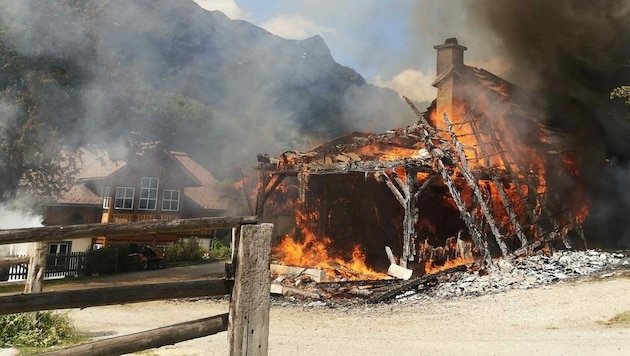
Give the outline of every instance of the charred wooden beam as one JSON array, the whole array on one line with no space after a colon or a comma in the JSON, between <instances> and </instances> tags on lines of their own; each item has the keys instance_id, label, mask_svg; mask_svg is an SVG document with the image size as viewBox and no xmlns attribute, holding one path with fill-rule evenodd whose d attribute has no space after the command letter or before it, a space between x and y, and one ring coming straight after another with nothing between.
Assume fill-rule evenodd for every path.
<instances>
[{"instance_id":1,"label":"charred wooden beam","mask_svg":"<svg viewBox=\"0 0 630 356\"><path fill-rule=\"evenodd\" d=\"M298 174L298 193L299 199L302 203L306 203L307 202L306 193L308 189L309 175L309 174L302 172Z\"/></svg>"},{"instance_id":2,"label":"charred wooden beam","mask_svg":"<svg viewBox=\"0 0 630 356\"><path fill-rule=\"evenodd\" d=\"M482 257L483 265L492 265L492 262L487 243L484 238L480 228L476 223L473 217L467 209L462 199L460 194L455 185L446 168L440 158L436 158L437 166L439 171L442 175L442 177L454 201L460 212L460 216L468 228L471 236L475 242L476 245L480 250Z\"/></svg>"},{"instance_id":3,"label":"charred wooden beam","mask_svg":"<svg viewBox=\"0 0 630 356\"><path fill-rule=\"evenodd\" d=\"M449 119L447 113L443 113L443 118L451 134L451 140L456 149L459 156L458 167L466 180L473 190L483 214L495 238L498 245L502 252L503 256L508 256L509 252L501 234L497 227L494 218L485 201L482 193L477 183L477 179L473 175L468 163L465 153L462 146L459 142L453 128L452 124Z\"/></svg>"},{"instance_id":4,"label":"charred wooden beam","mask_svg":"<svg viewBox=\"0 0 630 356\"><path fill-rule=\"evenodd\" d=\"M471 111L467 111L466 117L469 121L474 134L483 157L486 161L486 166L490 167L489 157L495 155L499 155L502 160L506 160L506 153L495 135L491 135L491 139L489 142L485 142L482 138L481 133L476 120ZM497 190L504 208L507 213L513 228L522 245L523 246L527 244L527 239L523 232L515 212L512 208L504 188L503 184L501 184L499 176L496 173L496 169L491 169L489 174ZM497 153L490 155L487 145L492 145L493 150Z\"/></svg>"},{"instance_id":5,"label":"charred wooden beam","mask_svg":"<svg viewBox=\"0 0 630 356\"><path fill-rule=\"evenodd\" d=\"M497 151L503 163L509 179L514 186L516 191L525 207L525 212L530 220L538 236L542 236L543 232L541 227L538 223L534 222L539 220L537 216L535 216L533 207L532 207L520 188L522 183L518 178L519 174L523 175L522 170L515 162L515 153L510 144L507 140L500 140L497 133L501 132L499 128L495 127L492 120L486 120L485 123L489 129L483 132L490 137L495 147L498 147ZM531 191L530 183L529 179L526 179L527 184ZM472 116L472 109L466 114Z\"/></svg>"},{"instance_id":6,"label":"charred wooden beam","mask_svg":"<svg viewBox=\"0 0 630 356\"><path fill-rule=\"evenodd\" d=\"M401 264L402 267L407 268L407 261L413 261L417 252L414 248L417 237L416 225L418 220L418 213L416 207L416 202L415 195L413 190L416 185L416 171L410 169L406 169L405 172L406 177L405 182L401 182L398 184L403 184L406 196L405 213L403 221L403 252L402 257L406 262Z\"/></svg>"},{"instance_id":7,"label":"charred wooden beam","mask_svg":"<svg viewBox=\"0 0 630 356\"><path fill-rule=\"evenodd\" d=\"M263 221L264 215L264 208L265 204L271 195L282 181L290 174L287 173L271 174L263 169L265 168L260 168L259 177L259 182L257 194L255 211L257 218L258 216L259 221Z\"/></svg>"},{"instance_id":8,"label":"charred wooden beam","mask_svg":"<svg viewBox=\"0 0 630 356\"><path fill-rule=\"evenodd\" d=\"M482 258L482 265L492 265L492 260L489 251L487 243L484 238L480 228L475 221L475 220L466 207L458 190L450 174L443 161L446 156L446 152L435 144L434 140L438 142L444 142L441 138L434 136L435 131L432 127L421 125L423 132L423 140L433 159L434 170L438 172L442 177L457 207L460 212L460 216L466 225L473 240L480 251Z\"/></svg>"},{"instance_id":9,"label":"charred wooden beam","mask_svg":"<svg viewBox=\"0 0 630 356\"><path fill-rule=\"evenodd\" d=\"M416 288L420 285L432 281L437 281L438 277L455 272L466 271L467 269L466 265L461 265L441 271L436 273L415 278L400 284L390 289L383 293L374 296L367 299L366 302L370 304L373 304L387 301L395 297L400 294L410 290Z\"/></svg>"},{"instance_id":10,"label":"charred wooden beam","mask_svg":"<svg viewBox=\"0 0 630 356\"><path fill-rule=\"evenodd\" d=\"M278 175L274 175L275 179L268 182L269 187L265 189L264 195L261 204L265 204L265 203L278 186L287 176L287 174L280 174Z\"/></svg>"},{"instance_id":11,"label":"charred wooden beam","mask_svg":"<svg viewBox=\"0 0 630 356\"><path fill-rule=\"evenodd\" d=\"M409 167L405 167L405 182L393 173L392 174L394 180L396 181L397 185L393 183L389 175L384 172L380 172L379 176L386 184L404 209L404 214L402 230L403 232L403 242L402 255L400 261L400 266L407 268L407 262L414 259L416 252L413 248L417 235L416 228L417 219L416 204L416 196L413 191L414 189L417 172Z\"/></svg>"},{"instance_id":12,"label":"charred wooden beam","mask_svg":"<svg viewBox=\"0 0 630 356\"><path fill-rule=\"evenodd\" d=\"M381 178L385 183L394 195L394 196L403 207L405 207L406 203L406 198L404 194L404 191L401 192L397 186L393 183L388 175L384 172L380 172L379 174L379 178Z\"/></svg>"},{"instance_id":13,"label":"charred wooden beam","mask_svg":"<svg viewBox=\"0 0 630 356\"><path fill-rule=\"evenodd\" d=\"M389 285L401 283L400 279L381 279L379 280L350 280L327 282L320 282L315 284L316 288L327 289L334 289L342 287L351 286L371 286L376 287Z\"/></svg>"},{"instance_id":14,"label":"charred wooden beam","mask_svg":"<svg viewBox=\"0 0 630 356\"><path fill-rule=\"evenodd\" d=\"M490 176L496 188L503 206L507 213L515 233L521 242L521 246L525 246L527 243L527 238L524 234L521 227L515 212L512 208L504 187L494 169L491 169ZM469 111L466 116L469 120L480 150L483 156L486 160L486 166L490 167L489 156L490 158L489 150L486 146L491 144L493 149L496 153L493 155L499 155L502 160L506 159L505 152L501 146L496 136L492 135L491 141L487 142L483 141L479 128L474 117L470 111Z\"/></svg>"}]
</instances>

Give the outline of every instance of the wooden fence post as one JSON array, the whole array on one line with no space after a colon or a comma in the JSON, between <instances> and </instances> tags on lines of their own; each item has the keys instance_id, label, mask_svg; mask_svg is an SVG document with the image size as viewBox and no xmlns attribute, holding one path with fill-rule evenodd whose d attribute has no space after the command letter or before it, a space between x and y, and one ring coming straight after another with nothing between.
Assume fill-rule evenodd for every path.
<instances>
[{"instance_id":1,"label":"wooden fence post","mask_svg":"<svg viewBox=\"0 0 630 356\"><path fill-rule=\"evenodd\" d=\"M47 248L48 244L45 242L37 242L32 244L29 254L30 258L28 269L27 280L25 286L25 293L41 293L43 289L43 284L46 267ZM39 318L39 311L32 313L32 322L34 326Z\"/></svg>"},{"instance_id":2,"label":"wooden fence post","mask_svg":"<svg viewBox=\"0 0 630 356\"><path fill-rule=\"evenodd\" d=\"M235 268L235 281L230 303L228 334L231 356L264 356L268 354L269 317L270 301L270 263L271 239L273 232L273 224L265 224L256 225L243 225L241 229Z\"/></svg>"},{"instance_id":3,"label":"wooden fence post","mask_svg":"<svg viewBox=\"0 0 630 356\"><path fill-rule=\"evenodd\" d=\"M47 247L47 243L43 242L33 243L29 253L30 257L27 279L25 287L25 293L38 293L43 291L43 283L46 266Z\"/></svg>"}]
</instances>

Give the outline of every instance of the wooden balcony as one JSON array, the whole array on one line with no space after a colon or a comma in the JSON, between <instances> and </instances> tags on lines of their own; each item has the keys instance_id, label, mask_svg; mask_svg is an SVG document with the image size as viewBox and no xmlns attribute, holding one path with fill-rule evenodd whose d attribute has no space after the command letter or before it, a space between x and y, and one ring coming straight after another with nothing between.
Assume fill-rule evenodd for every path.
<instances>
[{"instance_id":1,"label":"wooden balcony","mask_svg":"<svg viewBox=\"0 0 630 356\"><path fill-rule=\"evenodd\" d=\"M112 213L104 212L102 222L123 223L137 221L167 220L172 220L182 218L177 214L171 214L143 213L123 212L114 212ZM111 219L108 217L111 213Z\"/></svg>"}]
</instances>

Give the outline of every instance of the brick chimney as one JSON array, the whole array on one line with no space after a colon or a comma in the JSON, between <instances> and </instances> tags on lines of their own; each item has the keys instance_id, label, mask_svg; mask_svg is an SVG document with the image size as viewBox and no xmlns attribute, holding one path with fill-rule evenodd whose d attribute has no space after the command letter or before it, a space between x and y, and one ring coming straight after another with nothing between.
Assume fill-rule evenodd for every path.
<instances>
[{"instance_id":1,"label":"brick chimney","mask_svg":"<svg viewBox=\"0 0 630 356\"><path fill-rule=\"evenodd\" d=\"M443 113L447 113L452 121L456 122L463 117L462 108L463 88L459 74L462 70L464 66L464 52L467 48L465 46L459 45L456 38L448 38L444 44L433 46L437 51L437 77L433 84L438 89L436 101L436 115L434 123L438 129L446 130L442 117Z\"/></svg>"},{"instance_id":2,"label":"brick chimney","mask_svg":"<svg viewBox=\"0 0 630 356\"><path fill-rule=\"evenodd\" d=\"M453 37L446 40L444 44L433 46L437 51L437 75L439 76L452 65L455 66L463 65L464 51L467 50L467 47L458 44L457 39Z\"/></svg>"}]
</instances>

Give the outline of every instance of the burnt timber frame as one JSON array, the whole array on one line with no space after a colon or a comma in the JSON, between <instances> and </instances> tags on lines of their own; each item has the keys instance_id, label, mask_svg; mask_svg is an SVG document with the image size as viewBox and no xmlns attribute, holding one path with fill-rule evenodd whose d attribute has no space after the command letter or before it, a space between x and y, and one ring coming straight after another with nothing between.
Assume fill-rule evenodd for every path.
<instances>
[{"instance_id":1,"label":"burnt timber frame","mask_svg":"<svg viewBox=\"0 0 630 356\"><path fill-rule=\"evenodd\" d=\"M538 193L539 172L528 172L521 167L510 144L497 136L498 129L488 122L483 132L490 137L490 142L482 142L481 126L471 109L459 125L469 124L478 145L474 147L464 146L460 141L447 114L442 115L448 131L443 131L430 126L408 98L408 103L419 118L419 122L411 129L416 137L423 142L431 157L422 158L410 157L389 161L356 161L332 163L326 159L324 165L313 161L320 153L303 155L309 158L284 167L263 162L257 167L260 171L260 182L257 199L256 213L262 220L264 204L284 178L297 175L299 184L299 199L305 203L309 175L360 173L373 176L386 185L403 208L404 212L402 231L402 254L399 265L406 267L408 261L414 261L418 255L415 246L418 235L416 228L418 220L418 198L432 176L439 174L453 199L462 219L481 254L481 265L492 266L491 254L484 227L488 227L503 257L510 257L532 252L539 247L549 247L552 237L567 241L567 234L574 230L586 245L581 226L568 209L562 205L562 211L554 213L545 205L546 195ZM493 183L509 221L501 227L497 222L494 213L496 208L488 205L489 182ZM518 201L510 201L503 181L510 181L518 195L528 221L522 223L512 206ZM479 150L487 164L482 168L472 169L464 149ZM455 182L462 179L471 188L474 198L466 203ZM516 236L521 247L511 252L505 241ZM429 174L429 178L419 188L417 176L420 172ZM503 164L491 166L489 155L498 155ZM541 224L544 215L553 231L545 232ZM527 197L521 189L525 185L531 197ZM536 233L530 237L524 233L527 229ZM562 227L557 218L563 219L566 223ZM479 183L486 180L485 190ZM404 169L404 180L399 174ZM476 210L481 214L472 214ZM534 205L529 200L534 198Z\"/></svg>"}]
</instances>

